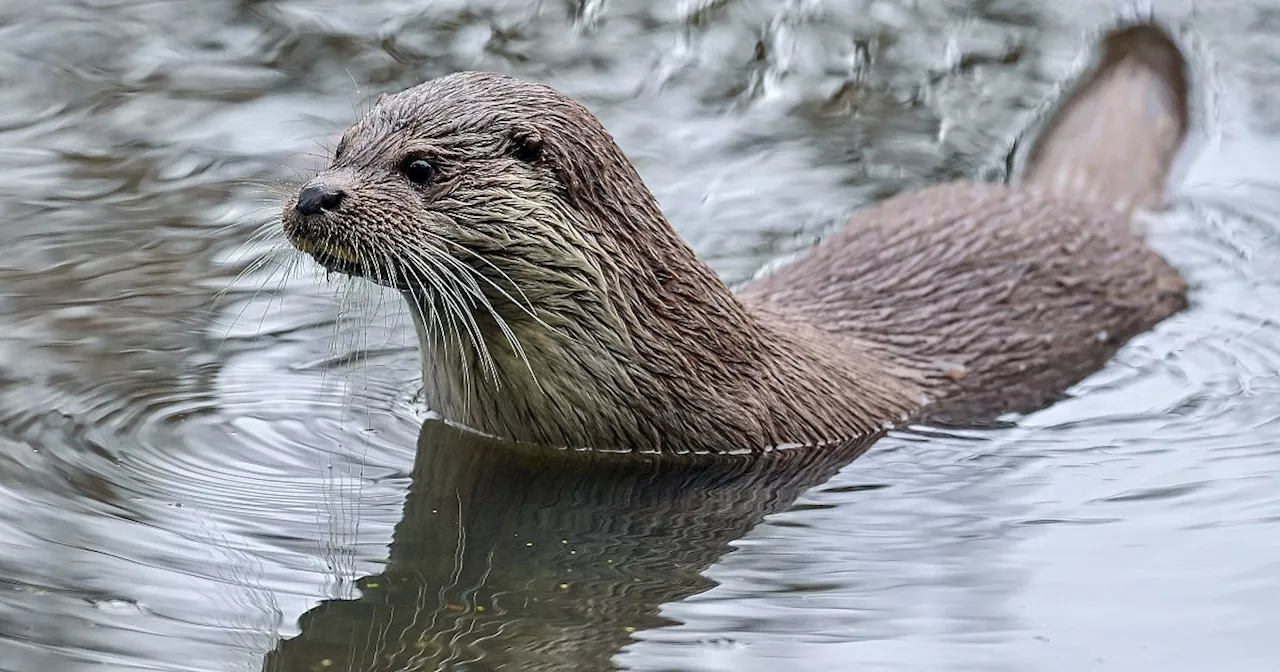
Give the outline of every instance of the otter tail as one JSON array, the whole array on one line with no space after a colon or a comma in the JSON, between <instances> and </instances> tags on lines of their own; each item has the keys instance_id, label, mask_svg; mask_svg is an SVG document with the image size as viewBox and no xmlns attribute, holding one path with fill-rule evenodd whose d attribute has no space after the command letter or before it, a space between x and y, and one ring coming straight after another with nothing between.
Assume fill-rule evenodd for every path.
<instances>
[{"instance_id":1,"label":"otter tail","mask_svg":"<svg viewBox=\"0 0 1280 672\"><path fill-rule=\"evenodd\" d=\"M1091 74L1079 82L1058 108L1029 152L1023 180L1061 195L1105 204L1125 212L1162 207L1166 180L1186 136L1189 122L1187 68L1182 53L1166 31L1151 22L1117 28L1101 39L1100 56Z\"/></svg>"}]
</instances>

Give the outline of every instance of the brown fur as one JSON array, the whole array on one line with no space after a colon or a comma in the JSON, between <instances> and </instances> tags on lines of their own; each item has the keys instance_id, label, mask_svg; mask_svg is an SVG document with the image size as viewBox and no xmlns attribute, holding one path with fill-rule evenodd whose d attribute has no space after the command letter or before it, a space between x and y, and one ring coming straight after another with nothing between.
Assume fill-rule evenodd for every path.
<instances>
[{"instance_id":1,"label":"brown fur","mask_svg":"<svg viewBox=\"0 0 1280 672\"><path fill-rule=\"evenodd\" d=\"M1123 342L1185 306L1185 288L1179 276L1132 231L1127 207L1115 210L1111 200L1148 205L1185 133L1185 78L1181 64L1161 70L1109 46L1094 76L1059 113L1034 153L1024 186L952 183L905 194L869 208L807 255L735 296L673 230L633 167L598 120L579 104L547 87L489 73L456 73L384 98L345 134L330 169L312 181L345 191L341 208L303 216L287 203L283 222L290 239L329 267L402 289L414 312L422 343L425 396L430 407L452 420L513 440L580 448L676 452L754 450L864 436L912 416L963 423L1042 405L1106 362ZM1161 95L1182 112L1174 128L1157 127L1127 108L1107 120L1113 143L1165 148L1156 154L1091 153L1083 186L1116 185L1100 203L1038 178L1080 164L1080 153L1056 151L1090 126L1075 110L1112 110L1111 101ZM439 168L426 186L410 184L398 168L410 156L424 156ZM1149 28L1175 53L1176 49L1160 29Z\"/></svg>"}]
</instances>

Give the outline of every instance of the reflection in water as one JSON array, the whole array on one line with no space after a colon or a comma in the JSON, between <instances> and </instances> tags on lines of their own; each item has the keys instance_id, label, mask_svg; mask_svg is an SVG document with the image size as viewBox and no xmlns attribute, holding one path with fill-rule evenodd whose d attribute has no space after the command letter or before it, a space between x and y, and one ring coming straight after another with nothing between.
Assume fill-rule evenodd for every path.
<instances>
[{"instance_id":1,"label":"reflection in water","mask_svg":"<svg viewBox=\"0 0 1280 672\"><path fill-rule=\"evenodd\" d=\"M323 669L358 670L452 669L601 670L636 631L669 623L657 615L659 605L700 592L713 585L701 572L766 515L787 507L805 489L823 481L870 445L871 439L822 450L783 451L757 456L650 456L557 451L493 441L433 420L424 423L403 520L397 525L386 572L360 580L361 598L326 601L300 618L302 634L283 642L265 661L268 672Z\"/></svg>"}]
</instances>

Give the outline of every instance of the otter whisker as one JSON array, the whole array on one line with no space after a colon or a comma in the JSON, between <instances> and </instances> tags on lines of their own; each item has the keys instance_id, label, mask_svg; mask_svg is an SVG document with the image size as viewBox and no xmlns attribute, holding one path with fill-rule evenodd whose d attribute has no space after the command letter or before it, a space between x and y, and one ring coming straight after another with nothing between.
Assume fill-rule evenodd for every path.
<instances>
[{"instance_id":1,"label":"otter whisker","mask_svg":"<svg viewBox=\"0 0 1280 672\"><path fill-rule=\"evenodd\" d=\"M466 359L465 345L460 332L453 302L443 285L443 280L432 281L424 279L423 272L429 274L431 278L437 278L435 272L421 267L416 268L410 267L408 271L424 281L424 285L434 287L436 296L440 302L431 304L434 311L437 306L443 310L438 314L443 316L442 327L439 334L439 350L441 358L447 363L451 342L457 345L458 369L462 378L461 382L463 391L463 407L469 408L469 391L470 387L469 370L465 365Z\"/></svg>"},{"instance_id":2,"label":"otter whisker","mask_svg":"<svg viewBox=\"0 0 1280 672\"><path fill-rule=\"evenodd\" d=\"M459 289L464 289L471 300L472 305L479 305L486 310L520 357L524 358L523 350L510 327L496 310L473 277L469 276L460 277L448 273L441 267L441 272L447 275ZM490 364L489 369L490 377L499 388L503 384L498 374L487 339L484 339L482 345L486 358ZM474 313L468 312L468 318L479 328Z\"/></svg>"},{"instance_id":3,"label":"otter whisker","mask_svg":"<svg viewBox=\"0 0 1280 672\"><path fill-rule=\"evenodd\" d=\"M254 232L245 240L236 246L238 252L250 249L258 245L275 239L275 243L265 252L238 273L227 286L213 296L215 306L234 287L247 276L258 271L275 257L285 253L290 249L285 242L283 231L279 224L279 218L270 218L256 226ZM242 219L238 217L236 221L219 228L219 232L240 225Z\"/></svg>"},{"instance_id":4,"label":"otter whisker","mask_svg":"<svg viewBox=\"0 0 1280 672\"><path fill-rule=\"evenodd\" d=\"M366 255L362 249L353 249L352 251L364 267L367 276L377 284L387 286L393 281L392 273L393 264L386 252L382 251L372 255Z\"/></svg>"},{"instance_id":5,"label":"otter whisker","mask_svg":"<svg viewBox=\"0 0 1280 672\"><path fill-rule=\"evenodd\" d=\"M536 314L531 300L515 280L491 261L466 246L429 231L423 231L425 236L445 245L450 245L464 252L483 263L497 273L513 287L520 295L524 302L518 301L498 285L475 269L447 254L441 254L446 258L484 279L488 282L505 297L531 317L551 329Z\"/></svg>"},{"instance_id":6,"label":"otter whisker","mask_svg":"<svg viewBox=\"0 0 1280 672\"><path fill-rule=\"evenodd\" d=\"M502 381L498 375L497 366L482 329L476 319L473 311L461 309L460 319L467 328L475 350L480 359L481 365L495 383L500 387ZM476 286L475 293L467 292L462 282L455 274L449 273L441 266L434 264L442 277L451 282L450 288L460 305L473 304L476 300L476 294L483 299L483 294ZM421 261L432 263L431 259L421 257ZM470 294L471 300L466 299Z\"/></svg>"},{"instance_id":7,"label":"otter whisker","mask_svg":"<svg viewBox=\"0 0 1280 672\"><path fill-rule=\"evenodd\" d=\"M513 297L504 289L490 278L445 252L434 247L414 244L415 250L437 261L446 263L452 267L463 272L473 280L471 284L479 291L479 287L475 284L474 280L482 280L531 317L539 319L529 306L522 304ZM529 300L511 278L495 266L495 270L503 275L521 295L527 301ZM434 234L427 233L427 237L434 237ZM443 239L437 238L440 242L448 242Z\"/></svg>"},{"instance_id":8,"label":"otter whisker","mask_svg":"<svg viewBox=\"0 0 1280 672\"><path fill-rule=\"evenodd\" d=\"M423 260L415 257L406 257L407 264L406 271L423 281L423 286L434 287L440 300L440 304L445 310L444 314L458 348L459 368L462 378L462 401L464 408L469 409L473 391L466 345L459 324L466 328L466 312L461 303L461 297L457 295L453 286L445 282L444 278L430 265ZM447 338L441 336L442 353L447 357ZM477 355L487 356L486 352ZM476 337L472 336L473 343Z\"/></svg>"},{"instance_id":9,"label":"otter whisker","mask_svg":"<svg viewBox=\"0 0 1280 672\"><path fill-rule=\"evenodd\" d=\"M432 232L423 230L421 234L440 243L453 246L477 259L495 271L512 286L526 303L521 303L501 286L475 268L461 261L444 251L420 245L414 246L419 250L445 262L469 275L486 282L505 298L540 325L557 335L566 336L562 331L548 324L536 313L531 300L515 280L489 260L464 245L450 240ZM508 334L508 340L528 366L530 373L537 381L532 366L524 355L523 347L515 340L513 334ZM491 301L487 307L506 332L506 325L504 320L493 311Z\"/></svg>"},{"instance_id":10,"label":"otter whisker","mask_svg":"<svg viewBox=\"0 0 1280 672\"><path fill-rule=\"evenodd\" d=\"M460 313L459 319L466 328L472 344L472 351L478 356L483 375L487 374L490 379L494 381L497 387L501 387L501 381L497 371L497 365L473 310L462 309ZM474 304L468 300L457 277L451 274L445 274L446 279L452 283L451 291L462 305Z\"/></svg>"},{"instance_id":11,"label":"otter whisker","mask_svg":"<svg viewBox=\"0 0 1280 672\"><path fill-rule=\"evenodd\" d=\"M486 263L510 283L528 304L527 306L518 301L507 291L501 286L475 268L461 261L444 251L429 246L415 245L417 249L461 271L469 277L485 282L506 299L539 324L553 331L556 329L545 323L536 313L531 301L515 281L503 271L489 261L469 250L464 246L454 243L458 248L468 252ZM492 311L493 307L486 294L484 298ZM442 242L451 242L444 239L436 237ZM428 237L435 237L434 234L427 233Z\"/></svg>"},{"instance_id":12,"label":"otter whisker","mask_svg":"<svg viewBox=\"0 0 1280 672\"><path fill-rule=\"evenodd\" d=\"M491 286L503 296L529 314L539 323L546 325L543 321L519 303L499 285L472 267L463 263L445 252L433 247L414 244L412 248L421 255L420 261L429 261L443 273L448 273L441 265L441 261L463 272L462 278L449 274L454 280L460 283L465 280L474 300L486 310L502 333L518 359L524 363L535 385L541 389L535 370L518 338L510 325L495 308L492 302L476 281L482 280ZM491 377L500 388L502 381L497 376L496 371L491 371Z\"/></svg>"},{"instance_id":13,"label":"otter whisker","mask_svg":"<svg viewBox=\"0 0 1280 672\"><path fill-rule=\"evenodd\" d=\"M444 243L449 243L485 262L511 284L530 305L526 306L518 301L502 287L478 270L442 250L427 248L434 254L454 267L489 284L502 296L531 318L536 323L555 335L570 340L575 340L572 335L549 324L536 313L531 300L511 277L491 262L463 245L447 240L429 232L424 232L426 236L435 238ZM532 365L524 355L523 347L517 342L511 340L512 336L508 340L525 362L536 385L541 389ZM495 315L495 318L502 322L505 327L505 320Z\"/></svg>"},{"instance_id":14,"label":"otter whisker","mask_svg":"<svg viewBox=\"0 0 1280 672\"><path fill-rule=\"evenodd\" d=\"M333 326L333 336L330 340L330 346L327 361L334 362L338 361L339 354L345 355L359 352L360 346L358 341L347 348L348 353L341 353L342 349L339 342L342 331L343 316L349 314L349 307L354 303L358 308L359 298L355 283L346 282L341 293ZM321 242L321 248L327 249L334 247L336 232L328 227ZM325 281L332 280L333 270L325 268ZM322 382L327 380L328 366L322 372ZM344 400L343 410L345 415L347 401ZM353 334L353 338L359 339L359 333Z\"/></svg>"},{"instance_id":15,"label":"otter whisker","mask_svg":"<svg viewBox=\"0 0 1280 672\"><path fill-rule=\"evenodd\" d=\"M250 219L261 213L273 211L279 204L279 198L262 198L257 200L261 205L237 216L227 223L212 229L200 236L204 238L216 237L231 230L241 226ZM283 236L284 232L280 225L280 220L278 216L270 216L265 220L259 222L256 226L254 232L249 239L242 241L241 245L253 242L253 239L266 234L270 236Z\"/></svg>"},{"instance_id":16,"label":"otter whisker","mask_svg":"<svg viewBox=\"0 0 1280 672\"><path fill-rule=\"evenodd\" d=\"M292 182L284 180L274 179L242 178L229 181L231 185L237 186L250 187L266 191L277 197L288 197L291 193L295 186ZM263 199L263 202L267 202L272 199Z\"/></svg>"},{"instance_id":17,"label":"otter whisker","mask_svg":"<svg viewBox=\"0 0 1280 672\"><path fill-rule=\"evenodd\" d=\"M422 297L423 301L419 305L419 310L425 310L427 314L422 316L424 329L429 340L426 345L435 348L436 340L438 337L442 346L444 342L443 324L441 320L440 311L436 305L435 298L438 294L438 290L428 287L423 287L422 290L431 294Z\"/></svg>"},{"instance_id":18,"label":"otter whisker","mask_svg":"<svg viewBox=\"0 0 1280 672\"><path fill-rule=\"evenodd\" d=\"M473 297L489 314L511 347L518 359L524 363L535 384L541 389L536 373L527 355L514 330L502 316L476 281L478 279L486 281L515 304L514 299L500 287L475 269L461 262L442 251L428 246L414 245L414 250L421 253L424 259L448 262L455 268L464 271ZM495 383L501 386L501 381L495 376Z\"/></svg>"},{"instance_id":19,"label":"otter whisker","mask_svg":"<svg viewBox=\"0 0 1280 672\"><path fill-rule=\"evenodd\" d=\"M289 273L299 258L295 255L289 255L290 249L287 243L281 221L278 217L270 217L255 226L253 232L237 246L234 255L245 254L249 250L263 244L268 244L268 248L238 271L228 284L212 296L210 303L210 314L223 303L229 293L251 275L256 274L265 267L286 257L292 261L281 276L275 295L281 295ZM238 217L205 235L213 237L240 226L250 217L267 209L268 205L279 206L279 198L263 198L258 201L264 205ZM233 328L240 322L249 306L256 302L259 295L265 290L271 277L267 277L230 322L217 347L216 353L220 353ZM281 183L278 193L283 196L287 187ZM253 184L247 180L243 184ZM267 309L271 308L269 299ZM267 187L265 183L258 187Z\"/></svg>"},{"instance_id":20,"label":"otter whisker","mask_svg":"<svg viewBox=\"0 0 1280 672\"><path fill-rule=\"evenodd\" d=\"M273 240L280 241L284 241L285 238L276 221L268 221L259 226L243 243L244 246L250 246Z\"/></svg>"},{"instance_id":21,"label":"otter whisker","mask_svg":"<svg viewBox=\"0 0 1280 672\"><path fill-rule=\"evenodd\" d=\"M288 255L289 249L282 241L261 254L238 272L234 278L222 289L214 294L212 302L215 306L220 303L231 290L247 277L257 272L273 261ZM241 247L250 247L251 243L246 243Z\"/></svg>"},{"instance_id":22,"label":"otter whisker","mask_svg":"<svg viewBox=\"0 0 1280 672\"><path fill-rule=\"evenodd\" d=\"M282 296L290 272L295 269L300 258L297 254L288 255L289 249L283 241L279 241L238 273L231 283L214 295L210 306L211 311L224 300L228 292L242 280L274 261L278 261L283 255L290 259L279 279L273 296ZM227 325L226 329L215 351L215 355L221 353L221 349L230 336L232 329L240 322L248 308L256 302L270 281L269 277L262 282ZM269 298L257 331L260 333L272 300Z\"/></svg>"}]
</instances>

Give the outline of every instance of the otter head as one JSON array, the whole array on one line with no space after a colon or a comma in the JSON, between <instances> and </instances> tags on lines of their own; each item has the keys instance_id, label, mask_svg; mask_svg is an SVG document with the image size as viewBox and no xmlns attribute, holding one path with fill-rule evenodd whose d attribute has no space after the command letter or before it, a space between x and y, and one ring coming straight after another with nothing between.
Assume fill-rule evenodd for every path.
<instances>
[{"instance_id":1,"label":"otter head","mask_svg":"<svg viewBox=\"0 0 1280 672\"><path fill-rule=\"evenodd\" d=\"M433 409L452 419L510 439L588 447L652 445L655 431L637 399L663 407L675 403L666 387L685 373L690 361L716 362L724 352L735 358L751 357L720 338L749 339L749 317L716 275L699 260L664 218L653 196L600 122L580 104L548 87L490 73L458 73L383 98L341 138L330 166L304 185L284 206L283 225L290 241L329 270L362 277L402 291L414 313L423 354L424 396Z\"/></svg>"},{"instance_id":2,"label":"otter head","mask_svg":"<svg viewBox=\"0 0 1280 672\"><path fill-rule=\"evenodd\" d=\"M285 205L282 223L291 243L331 271L362 277L410 293L427 306L451 302L510 320L531 317L542 303L553 302L607 282L621 247L666 248L681 247L638 175L594 116L576 102L550 88L491 73L457 73L379 99L374 108L343 135L330 166L308 182Z\"/></svg>"}]
</instances>

